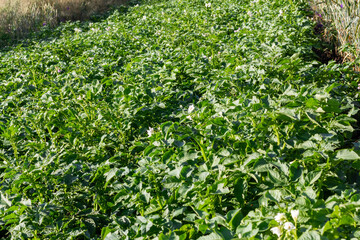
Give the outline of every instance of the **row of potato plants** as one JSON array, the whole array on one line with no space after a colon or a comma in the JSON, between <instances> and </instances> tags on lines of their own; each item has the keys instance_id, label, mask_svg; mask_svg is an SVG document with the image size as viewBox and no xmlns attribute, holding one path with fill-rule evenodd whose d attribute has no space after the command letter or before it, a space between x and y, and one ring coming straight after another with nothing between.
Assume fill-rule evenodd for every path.
<instances>
[{"instance_id":1,"label":"row of potato plants","mask_svg":"<svg viewBox=\"0 0 360 240\"><path fill-rule=\"evenodd\" d=\"M312 49L324 47L313 33L315 23L311 20L307 1L191 0L157 0L120 8L107 18L97 22L73 22L64 24L52 31L44 30L40 37L22 45L1 49L0 57L0 223L2 239L219 239L360 239L359 146L357 74L351 71L351 64L339 65L332 61L322 65Z\"/></svg>"}]
</instances>

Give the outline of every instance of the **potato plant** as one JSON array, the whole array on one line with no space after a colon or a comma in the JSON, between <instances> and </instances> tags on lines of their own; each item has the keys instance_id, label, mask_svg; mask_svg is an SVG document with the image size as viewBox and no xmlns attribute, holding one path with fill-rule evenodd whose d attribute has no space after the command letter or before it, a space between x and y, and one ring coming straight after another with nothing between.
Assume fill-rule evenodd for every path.
<instances>
[{"instance_id":1,"label":"potato plant","mask_svg":"<svg viewBox=\"0 0 360 240\"><path fill-rule=\"evenodd\" d=\"M226 239L296 239L300 240L341 239L360 239L360 209L359 177L360 163L359 126L358 75L351 71L351 64L321 63L312 49L323 45L313 33L314 22L308 18L308 1L224 0L158 0L140 2L136 5L120 8L105 19L93 22L69 22L52 31L46 29L38 37L19 45L2 49L0 53L0 234L5 239L180 239Z\"/></svg>"}]
</instances>

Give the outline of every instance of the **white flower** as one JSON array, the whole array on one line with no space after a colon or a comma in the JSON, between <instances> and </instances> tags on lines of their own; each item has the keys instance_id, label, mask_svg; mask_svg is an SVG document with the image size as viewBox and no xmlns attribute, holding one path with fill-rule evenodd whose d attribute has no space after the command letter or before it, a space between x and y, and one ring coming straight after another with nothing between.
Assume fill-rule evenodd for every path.
<instances>
[{"instance_id":1,"label":"white flower","mask_svg":"<svg viewBox=\"0 0 360 240\"><path fill-rule=\"evenodd\" d=\"M281 231L279 227L274 227L269 230L274 234L276 234L279 238L281 235Z\"/></svg>"},{"instance_id":2,"label":"white flower","mask_svg":"<svg viewBox=\"0 0 360 240\"><path fill-rule=\"evenodd\" d=\"M85 95L79 95L77 99L79 100L83 100L87 98L86 97Z\"/></svg>"},{"instance_id":3,"label":"white flower","mask_svg":"<svg viewBox=\"0 0 360 240\"><path fill-rule=\"evenodd\" d=\"M247 14L251 17L253 15L251 11L248 11Z\"/></svg>"},{"instance_id":4,"label":"white flower","mask_svg":"<svg viewBox=\"0 0 360 240\"><path fill-rule=\"evenodd\" d=\"M209 3L211 2L207 3L206 2L205 7L210 8L211 7L211 3Z\"/></svg>"},{"instance_id":5,"label":"white flower","mask_svg":"<svg viewBox=\"0 0 360 240\"><path fill-rule=\"evenodd\" d=\"M275 217L274 219L279 223L281 224L282 222L286 220L286 217L284 213L278 213Z\"/></svg>"},{"instance_id":6,"label":"white flower","mask_svg":"<svg viewBox=\"0 0 360 240\"><path fill-rule=\"evenodd\" d=\"M283 15L283 11L281 10L279 10L279 16L282 16Z\"/></svg>"},{"instance_id":7,"label":"white flower","mask_svg":"<svg viewBox=\"0 0 360 240\"><path fill-rule=\"evenodd\" d=\"M291 210L291 215L295 222L297 221L299 214L299 210Z\"/></svg>"},{"instance_id":8,"label":"white flower","mask_svg":"<svg viewBox=\"0 0 360 240\"><path fill-rule=\"evenodd\" d=\"M325 113L325 112L320 106L317 110L316 108L316 112L321 113ZM360 90L360 85L359 88Z\"/></svg>"},{"instance_id":9,"label":"white flower","mask_svg":"<svg viewBox=\"0 0 360 240\"><path fill-rule=\"evenodd\" d=\"M154 134L154 129L150 127L147 131L148 137L149 137L153 136L151 135Z\"/></svg>"},{"instance_id":10,"label":"white flower","mask_svg":"<svg viewBox=\"0 0 360 240\"><path fill-rule=\"evenodd\" d=\"M77 28L76 28L73 30L77 33L81 32L81 29Z\"/></svg>"},{"instance_id":11,"label":"white flower","mask_svg":"<svg viewBox=\"0 0 360 240\"><path fill-rule=\"evenodd\" d=\"M288 231L295 229L295 225L294 227L293 223L289 222L286 222L284 225L284 229Z\"/></svg>"},{"instance_id":12,"label":"white flower","mask_svg":"<svg viewBox=\"0 0 360 240\"><path fill-rule=\"evenodd\" d=\"M192 117L189 115L185 117L189 120L192 120Z\"/></svg>"},{"instance_id":13,"label":"white flower","mask_svg":"<svg viewBox=\"0 0 360 240\"><path fill-rule=\"evenodd\" d=\"M146 20L147 18L145 14L142 19L142 20Z\"/></svg>"},{"instance_id":14,"label":"white flower","mask_svg":"<svg viewBox=\"0 0 360 240\"><path fill-rule=\"evenodd\" d=\"M188 112L189 114L194 111L195 108L193 104L191 104L188 109Z\"/></svg>"}]
</instances>

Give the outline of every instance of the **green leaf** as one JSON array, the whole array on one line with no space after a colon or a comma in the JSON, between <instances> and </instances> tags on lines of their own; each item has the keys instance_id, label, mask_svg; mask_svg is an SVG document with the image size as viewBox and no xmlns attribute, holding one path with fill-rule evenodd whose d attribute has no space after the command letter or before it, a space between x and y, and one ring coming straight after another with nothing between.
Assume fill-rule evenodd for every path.
<instances>
[{"instance_id":1,"label":"green leaf","mask_svg":"<svg viewBox=\"0 0 360 240\"><path fill-rule=\"evenodd\" d=\"M232 210L227 213L226 218L228 223L231 227L232 229L236 229L237 225L238 227L243 217L243 215L240 208L236 210Z\"/></svg>"},{"instance_id":2,"label":"green leaf","mask_svg":"<svg viewBox=\"0 0 360 240\"><path fill-rule=\"evenodd\" d=\"M162 210L162 206L161 206L155 201L151 201L150 205L147 207L144 213L144 214L149 215L150 215L161 210Z\"/></svg>"},{"instance_id":3,"label":"green leaf","mask_svg":"<svg viewBox=\"0 0 360 240\"><path fill-rule=\"evenodd\" d=\"M321 240L321 235L316 231L308 231L310 232L306 232L301 235L298 239L299 240Z\"/></svg>"},{"instance_id":4,"label":"green leaf","mask_svg":"<svg viewBox=\"0 0 360 240\"><path fill-rule=\"evenodd\" d=\"M278 111L278 117L276 118L286 121L298 120L299 118L297 113L297 109L296 109L283 108Z\"/></svg>"},{"instance_id":5,"label":"green leaf","mask_svg":"<svg viewBox=\"0 0 360 240\"><path fill-rule=\"evenodd\" d=\"M256 236L256 235L259 231L259 229L257 228L253 229L253 224L251 223L249 223L245 226L239 225L237 229L236 230L236 234L237 234L242 238L250 238Z\"/></svg>"},{"instance_id":6,"label":"green leaf","mask_svg":"<svg viewBox=\"0 0 360 240\"><path fill-rule=\"evenodd\" d=\"M161 127L162 132L165 137L165 139L167 139L169 131L173 125L173 122L169 122L171 121L167 122L166 122L162 124L161 123L160 129Z\"/></svg>"},{"instance_id":7,"label":"green leaf","mask_svg":"<svg viewBox=\"0 0 360 240\"><path fill-rule=\"evenodd\" d=\"M117 231L115 232L109 232L104 236L106 237L102 239L104 240L115 240L119 239L119 235Z\"/></svg>"},{"instance_id":8,"label":"green leaf","mask_svg":"<svg viewBox=\"0 0 360 240\"><path fill-rule=\"evenodd\" d=\"M223 239L219 234L215 233L211 233L211 234L204 236L198 238L197 240L223 240Z\"/></svg>"},{"instance_id":9,"label":"green leaf","mask_svg":"<svg viewBox=\"0 0 360 240\"><path fill-rule=\"evenodd\" d=\"M359 160L360 158L360 157L354 150L348 149L345 149L337 151L335 158L337 159L348 160Z\"/></svg>"},{"instance_id":10,"label":"green leaf","mask_svg":"<svg viewBox=\"0 0 360 240\"><path fill-rule=\"evenodd\" d=\"M200 224L198 227L200 231L201 231L204 235L207 229L208 229L208 225L206 224Z\"/></svg>"},{"instance_id":11,"label":"green leaf","mask_svg":"<svg viewBox=\"0 0 360 240\"><path fill-rule=\"evenodd\" d=\"M307 174L306 173L305 180L308 185L312 185L321 177L322 173L322 171L313 171L311 172Z\"/></svg>"},{"instance_id":12,"label":"green leaf","mask_svg":"<svg viewBox=\"0 0 360 240\"><path fill-rule=\"evenodd\" d=\"M320 123L316 120L316 115L313 114L309 112L305 112L305 113L309 120L318 126L321 127Z\"/></svg>"},{"instance_id":13,"label":"green leaf","mask_svg":"<svg viewBox=\"0 0 360 240\"><path fill-rule=\"evenodd\" d=\"M287 179L283 176L282 176L278 170L271 169L268 173L269 173L269 178L273 184L274 183L276 185L283 185L288 183Z\"/></svg>"},{"instance_id":14,"label":"green leaf","mask_svg":"<svg viewBox=\"0 0 360 240\"><path fill-rule=\"evenodd\" d=\"M90 218L83 220L83 222L85 225L87 230L92 234L94 234L96 230L96 224L94 220Z\"/></svg>"},{"instance_id":15,"label":"green leaf","mask_svg":"<svg viewBox=\"0 0 360 240\"><path fill-rule=\"evenodd\" d=\"M341 111L340 106L340 102L339 102L335 99L329 99L325 106L321 107L327 112L329 112L340 113Z\"/></svg>"},{"instance_id":16,"label":"green leaf","mask_svg":"<svg viewBox=\"0 0 360 240\"><path fill-rule=\"evenodd\" d=\"M310 187L306 187L302 194L304 196L305 196L312 201L315 201L317 195L315 191L314 191L312 187L308 186Z\"/></svg>"},{"instance_id":17,"label":"green leaf","mask_svg":"<svg viewBox=\"0 0 360 240\"><path fill-rule=\"evenodd\" d=\"M179 179L180 178L181 170L182 172L182 167L179 167L173 170L168 173L169 176L174 176Z\"/></svg>"},{"instance_id":18,"label":"green leaf","mask_svg":"<svg viewBox=\"0 0 360 240\"><path fill-rule=\"evenodd\" d=\"M3 218L4 221L11 219L17 219L20 217L14 213L9 213L11 214L8 214L4 217Z\"/></svg>"},{"instance_id":19,"label":"green leaf","mask_svg":"<svg viewBox=\"0 0 360 240\"><path fill-rule=\"evenodd\" d=\"M116 176L116 175L118 171L118 169L114 168L112 169L111 169L103 175L106 176L106 183L104 187L106 188L111 179Z\"/></svg>"},{"instance_id":20,"label":"green leaf","mask_svg":"<svg viewBox=\"0 0 360 240\"><path fill-rule=\"evenodd\" d=\"M327 87L326 86L325 92L330 93L332 90L333 89L341 85L340 83L333 83L333 84Z\"/></svg>"},{"instance_id":21,"label":"green leaf","mask_svg":"<svg viewBox=\"0 0 360 240\"><path fill-rule=\"evenodd\" d=\"M349 215L342 215L340 220L339 225L351 225L355 222L354 218Z\"/></svg>"},{"instance_id":22,"label":"green leaf","mask_svg":"<svg viewBox=\"0 0 360 240\"><path fill-rule=\"evenodd\" d=\"M306 107L311 108L317 108L318 104L318 100L317 100L313 98L310 98L305 101Z\"/></svg>"},{"instance_id":23,"label":"green leaf","mask_svg":"<svg viewBox=\"0 0 360 240\"><path fill-rule=\"evenodd\" d=\"M7 196L6 198L2 192L0 192L1 196L0 194L1 198L1 202L4 202L7 206L11 207L12 206L12 202L9 200L8 200Z\"/></svg>"},{"instance_id":24,"label":"green leaf","mask_svg":"<svg viewBox=\"0 0 360 240\"><path fill-rule=\"evenodd\" d=\"M217 184L217 189L214 194L226 194L230 192L229 188L223 186L226 184L222 183L218 183L220 184Z\"/></svg>"},{"instance_id":25,"label":"green leaf","mask_svg":"<svg viewBox=\"0 0 360 240\"><path fill-rule=\"evenodd\" d=\"M196 152L183 152L179 154L178 157L179 161L181 162L185 162L189 160L194 160L198 157L198 153Z\"/></svg>"},{"instance_id":26,"label":"green leaf","mask_svg":"<svg viewBox=\"0 0 360 240\"><path fill-rule=\"evenodd\" d=\"M284 192L286 194L283 190L268 190L265 194L264 196L269 199L276 202L280 202L283 196L284 196Z\"/></svg>"},{"instance_id":27,"label":"green leaf","mask_svg":"<svg viewBox=\"0 0 360 240\"><path fill-rule=\"evenodd\" d=\"M332 225L330 221L327 221L323 228L322 228L321 233L323 236L325 232L329 230L333 229Z\"/></svg>"}]
</instances>

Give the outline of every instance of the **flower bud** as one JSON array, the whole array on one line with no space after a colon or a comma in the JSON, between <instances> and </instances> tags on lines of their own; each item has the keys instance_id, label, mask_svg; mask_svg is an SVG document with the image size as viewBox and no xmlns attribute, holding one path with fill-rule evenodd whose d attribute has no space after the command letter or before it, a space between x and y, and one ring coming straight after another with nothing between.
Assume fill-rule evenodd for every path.
<instances>
[{"instance_id":1,"label":"flower bud","mask_svg":"<svg viewBox=\"0 0 360 240\"><path fill-rule=\"evenodd\" d=\"M299 210L291 210L291 215L295 222L297 221L299 214Z\"/></svg>"}]
</instances>

